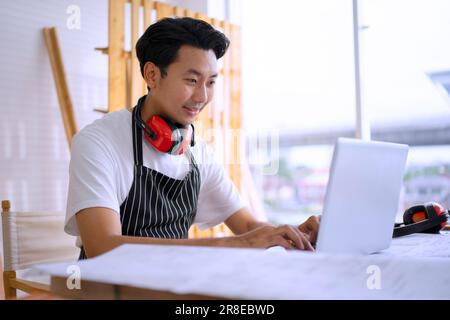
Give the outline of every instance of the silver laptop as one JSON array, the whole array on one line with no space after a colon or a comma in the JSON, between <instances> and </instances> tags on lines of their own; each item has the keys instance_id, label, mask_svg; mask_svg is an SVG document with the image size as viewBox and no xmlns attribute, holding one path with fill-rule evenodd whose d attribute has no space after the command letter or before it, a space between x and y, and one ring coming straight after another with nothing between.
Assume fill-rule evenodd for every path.
<instances>
[{"instance_id":1,"label":"silver laptop","mask_svg":"<svg viewBox=\"0 0 450 320\"><path fill-rule=\"evenodd\" d=\"M390 247L396 214L399 208L399 198L408 151L407 145L342 138L339 138L335 145L329 179L316 247L317 252L352 254L371 254Z\"/></svg>"}]
</instances>

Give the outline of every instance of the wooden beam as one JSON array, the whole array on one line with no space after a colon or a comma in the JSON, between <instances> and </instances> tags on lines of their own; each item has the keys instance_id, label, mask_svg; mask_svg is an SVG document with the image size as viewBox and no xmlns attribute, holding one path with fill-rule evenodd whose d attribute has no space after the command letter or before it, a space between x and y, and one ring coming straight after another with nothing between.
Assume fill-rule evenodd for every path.
<instances>
[{"instance_id":1,"label":"wooden beam","mask_svg":"<svg viewBox=\"0 0 450 320\"><path fill-rule=\"evenodd\" d=\"M230 68L231 76L231 93L230 124L234 134L234 138L232 142L233 147L233 159L234 159L231 172L231 176L239 191L241 187L241 170L240 168L242 155L241 152L241 138L240 134L241 124L241 81L240 74L241 70L240 47L240 28L236 25L231 25L231 43L230 47L231 63L231 70Z\"/></svg>"},{"instance_id":2,"label":"wooden beam","mask_svg":"<svg viewBox=\"0 0 450 320\"><path fill-rule=\"evenodd\" d=\"M109 51L109 56L108 73L109 71L108 82L109 87L108 90L108 108L109 112L118 110L126 106L126 59L123 53L124 49L124 24L125 4L125 0L109 0Z\"/></svg>"},{"instance_id":3,"label":"wooden beam","mask_svg":"<svg viewBox=\"0 0 450 320\"><path fill-rule=\"evenodd\" d=\"M180 17L185 17L186 15L186 9L179 7L175 7L175 16Z\"/></svg>"},{"instance_id":4,"label":"wooden beam","mask_svg":"<svg viewBox=\"0 0 450 320\"><path fill-rule=\"evenodd\" d=\"M67 141L70 149L71 143L73 137L77 131L77 127L75 121L72 102L70 96L66 77L63 64L62 57L57 35L56 28L52 27L53 28L44 28L43 30L45 41L48 51L55 84L62 117Z\"/></svg>"},{"instance_id":5,"label":"wooden beam","mask_svg":"<svg viewBox=\"0 0 450 320\"><path fill-rule=\"evenodd\" d=\"M195 18L198 19L202 20L206 22L211 23L211 18L206 15L202 13L195 13Z\"/></svg>"},{"instance_id":6,"label":"wooden beam","mask_svg":"<svg viewBox=\"0 0 450 320\"><path fill-rule=\"evenodd\" d=\"M151 25L153 21L152 16L152 12L155 7L154 2L151 0L143 0L144 2L144 31Z\"/></svg>"},{"instance_id":7,"label":"wooden beam","mask_svg":"<svg viewBox=\"0 0 450 320\"><path fill-rule=\"evenodd\" d=\"M224 128L223 124L221 120L223 113L223 111L226 107L224 84L220 87L216 86L216 91L220 90L222 91L220 95L216 94L211 106L211 110L212 112L210 122L211 120L211 126L214 130L215 133L213 137L215 138L219 133L223 138L218 141L213 141L217 147L223 150L225 147L217 144L220 140L223 144L224 132ZM217 29L221 29L221 22L217 19L213 18L211 21L211 25ZM219 80L224 81L223 72L223 66L219 71Z\"/></svg>"},{"instance_id":8,"label":"wooden beam","mask_svg":"<svg viewBox=\"0 0 450 320\"><path fill-rule=\"evenodd\" d=\"M188 17L195 18L196 14L195 12L189 9L186 9L185 12L185 16Z\"/></svg>"},{"instance_id":9,"label":"wooden beam","mask_svg":"<svg viewBox=\"0 0 450 320\"><path fill-rule=\"evenodd\" d=\"M154 19L152 15L154 8L155 10L155 5L154 1L150 0L143 0L144 2L144 33L148 27L152 24ZM142 84L142 94L146 94L148 90L146 82L143 79Z\"/></svg>"},{"instance_id":10,"label":"wooden beam","mask_svg":"<svg viewBox=\"0 0 450 320\"><path fill-rule=\"evenodd\" d=\"M223 29L224 25L224 22L215 18L211 18L211 22L210 22L214 27L218 29ZM220 30L222 31L224 30Z\"/></svg>"},{"instance_id":11,"label":"wooden beam","mask_svg":"<svg viewBox=\"0 0 450 320\"><path fill-rule=\"evenodd\" d=\"M159 20L166 17L172 17L176 14L175 13L174 7L164 3L159 2L155 2L156 6L157 20Z\"/></svg>"},{"instance_id":12,"label":"wooden beam","mask_svg":"<svg viewBox=\"0 0 450 320\"><path fill-rule=\"evenodd\" d=\"M143 84L142 86L143 79L141 75L139 62L136 55L136 51L135 47L140 35L139 26L139 17L140 19L139 11L141 3L141 0L132 0L131 7L131 49L130 76L131 80L130 85L130 99L127 104L127 106L132 106L143 94Z\"/></svg>"},{"instance_id":13,"label":"wooden beam","mask_svg":"<svg viewBox=\"0 0 450 320\"><path fill-rule=\"evenodd\" d=\"M231 101L231 55L230 48L223 58L224 93L225 105L222 116L222 127L226 130L224 136L224 145L227 146L224 151L224 158L225 169L231 177L231 165L234 154L232 151L231 137L232 139L231 130L232 132L230 115ZM229 23L224 23L223 28L225 35L231 39L231 27Z\"/></svg>"},{"instance_id":14,"label":"wooden beam","mask_svg":"<svg viewBox=\"0 0 450 320\"><path fill-rule=\"evenodd\" d=\"M15 299L17 295L17 289L12 286L11 281L16 278L16 272L14 271L3 271L3 277L4 287L5 299Z\"/></svg>"},{"instance_id":15,"label":"wooden beam","mask_svg":"<svg viewBox=\"0 0 450 320\"><path fill-rule=\"evenodd\" d=\"M37 292L46 293L50 292L50 285L22 279L20 279L14 278L16 279L11 279L10 283L12 287L22 291L24 292L31 293Z\"/></svg>"}]
</instances>

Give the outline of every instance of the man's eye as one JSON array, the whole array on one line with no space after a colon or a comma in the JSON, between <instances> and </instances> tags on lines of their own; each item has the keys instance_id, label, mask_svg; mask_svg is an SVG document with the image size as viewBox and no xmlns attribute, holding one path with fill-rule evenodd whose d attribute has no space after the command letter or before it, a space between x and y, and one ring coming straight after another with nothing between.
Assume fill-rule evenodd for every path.
<instances>
[{"instance_id":1,"label":"man's eye","mask_svg":"<svg viewBox=\"0 0 450 320\"><path fill-rule=\"evenodd\" d=\"M215 85L216 82L214 81L210 81L209 84L211 86Z\"/></svg>"},{"instance_id":2,"label":"man's eye","mask_svg":"<svg viewBox=\"0 0 450 320\"><path fill-rule=\"evenodd\" d=\"M191 84L196 84L197 82L197 80L195 79L187 79L185 80Z\"/></svg>"}]
</instances>

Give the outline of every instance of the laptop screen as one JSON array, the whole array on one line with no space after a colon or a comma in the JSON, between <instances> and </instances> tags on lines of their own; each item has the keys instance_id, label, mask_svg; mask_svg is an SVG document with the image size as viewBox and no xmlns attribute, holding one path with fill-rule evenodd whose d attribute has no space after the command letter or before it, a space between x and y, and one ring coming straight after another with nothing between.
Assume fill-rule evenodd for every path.
<instances>
[{"instance_id":1,"label":"laptop screen","mask_svg":"<svg viewBox=\"0 0 450 320\"><path fill-rule=\"evenodd\" d=\"M399 209L399 200L408 151L408 146L400 144L339 138L335 145L326 195L316 247L318 252L353 254L370 254L388 248L392 239L392 233L396 214Z\"/></svg>"}]
</instances>

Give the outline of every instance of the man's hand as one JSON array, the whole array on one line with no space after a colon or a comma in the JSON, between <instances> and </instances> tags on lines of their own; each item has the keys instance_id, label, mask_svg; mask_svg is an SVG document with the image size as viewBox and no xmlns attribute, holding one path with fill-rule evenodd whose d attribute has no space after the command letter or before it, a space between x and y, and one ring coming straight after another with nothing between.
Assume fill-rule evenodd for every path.
<instances>
[{"instance_id":1,"label":"man's hand","mask_svg":"<svg viewBox=\"0 0 450 320\"><path fill-rule=\"evenodd\" d=\"M311 216L303 223L298 226L298 229L303 233L307 235L310 242L314 245L316 242L319 228L320 224L320 216Z\"/></svg>"},{"instance_id":2,"label":"man's hand","mask_svg":"<svg viewBox=\"0 0 450 320\"><path fill-rule=\"evenodd\" d=\"M255 229L235 237L234 237L239 247L263 248L267 248L275 246L281 246L287 249L295 249L313 251L315 250L308 239L308 235L305 234L297 228L289 225L273 226L269 225L265 225Z\"/></svg>"}]
</instances>

